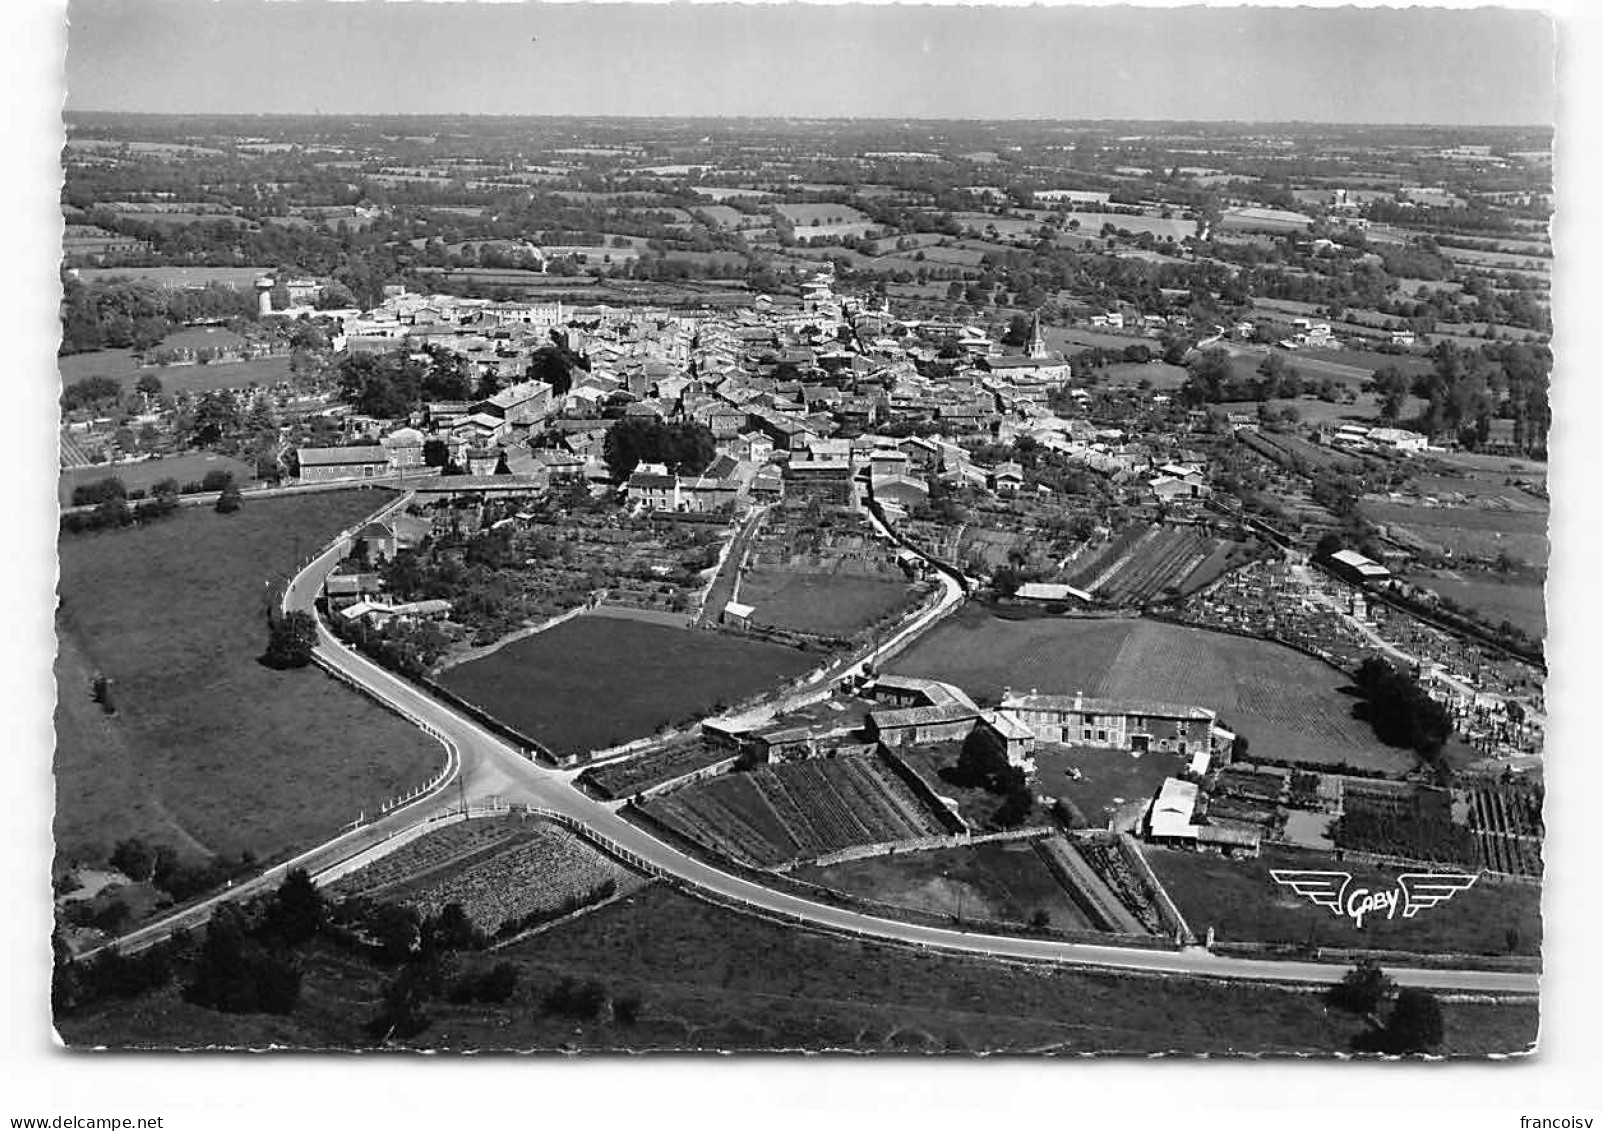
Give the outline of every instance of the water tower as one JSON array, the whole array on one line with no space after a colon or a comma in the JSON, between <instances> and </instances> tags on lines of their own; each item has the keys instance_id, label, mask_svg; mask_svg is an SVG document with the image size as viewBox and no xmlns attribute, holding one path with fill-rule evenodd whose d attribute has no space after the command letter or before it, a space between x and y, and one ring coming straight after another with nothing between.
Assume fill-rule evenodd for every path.
<instances>
[{"instance_id":1,"label":"water tower","mask_svg":"<svg viewBox=\"0 0 1603 1131\"><path fill-rule=\"evenodd\" d=\"M275 283L274 278L267 276L261 276L256 278L254 286L256 290L259 316L269 316L272 312L272 300L271 296Z\"/></svg>"}]
</instances>

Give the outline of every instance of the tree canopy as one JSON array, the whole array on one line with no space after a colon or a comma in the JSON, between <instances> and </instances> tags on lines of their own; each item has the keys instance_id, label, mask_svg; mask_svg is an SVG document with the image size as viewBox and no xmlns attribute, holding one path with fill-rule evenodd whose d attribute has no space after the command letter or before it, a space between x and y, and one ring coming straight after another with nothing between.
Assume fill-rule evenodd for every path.
<instances>
[{"instance_id":1,"label":"tree canopy","mask_svg":"<svg viewBox=\"0 0 1603 1131\"><path fill-rule=\"evenodd\" d=\"M688 421L669 423L655 417L625 417L613 423L604 440L603 457L616 481L624 481L641 462L666 464L670 470L682 475L697 475L705 469L717 455L715 437L705 425Z\"/></svg>"}]
</instances>

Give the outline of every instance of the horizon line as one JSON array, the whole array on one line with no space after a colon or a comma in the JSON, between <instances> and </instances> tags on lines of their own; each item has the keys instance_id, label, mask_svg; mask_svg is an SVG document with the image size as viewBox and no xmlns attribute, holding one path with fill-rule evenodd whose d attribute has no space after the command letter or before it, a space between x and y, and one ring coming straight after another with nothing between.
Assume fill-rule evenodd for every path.
<instances>
[{"instance_id":1,"label":"horizon line","mask_svg":"<svg viewBox=\"0 0 1603 1131\"><path fill-rule=\"evenodd\" d=\"M612 114L512 112L492 113L455 110L396 112L249 110L139 110L63 107L63 120L75 114L94 114L125 117L169 117L211 119L240 117L314 119L331 118L400 119L460 118L494 120L574 120L625 121L882 122L987 124L1000 123L1049 124L1119 124L1123 123L1270 126L1345 126L1365 128L1417 128L1479 130L1556 130L1556 123L1465 123L1421 121L1384 122L1330 119L1186 118L1109 117L1091 118L1028 117L925 117L909 115L715 114Z\"/></svg>"}]
</instances>

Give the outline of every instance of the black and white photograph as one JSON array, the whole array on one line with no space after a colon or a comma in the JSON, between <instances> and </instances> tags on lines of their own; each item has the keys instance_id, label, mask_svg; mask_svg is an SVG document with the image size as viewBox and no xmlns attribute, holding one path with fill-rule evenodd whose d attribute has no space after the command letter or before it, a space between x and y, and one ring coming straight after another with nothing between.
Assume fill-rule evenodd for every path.
<instances>
[{"instance_id":1,"label":"black and white photograph","mask_svg":"<svg viewBox=\"0 0 1603 1131\"><path fill-rule=\"evenodd\" d=\"M1510 1082L1550 1053L1547 1008L1566 993L1544 944L1587 924L1555 914L1544 878L1586 866L1585 832L1549 844L1550 795L1586 793L1585 673L1557 580L1584 557L1548 520L1585 521L1589 480L1550 481L1549 458L1587 459L1572 241L1561 224L1596 205L1561 192L1566 21L1537 7L1223 7L66 0L52 9L59 90L38 92L44 208L17 214L46 251L12 269L49 322L10 378L39 405L22 483L38 498L40 574L10 596L39 646L18 669L39 692L11 760L30 769L11 809L28 827L29 1007L8 1019L74 1080L256 1052L344 1054L346 1069L525 1052L548 1082L597 1061L619 1081L672 1053L893 1065L999 1059L1055 1091L1090 1058L1324 1061L1318 1087L1341 1091L1380 1066L1451 1103L1453 1064L1497 1062ZM223 1126L87 1086L33 1126ZM1581 1126L1515 1086L1505 1127Z\"/></svg>"}]
</instances>

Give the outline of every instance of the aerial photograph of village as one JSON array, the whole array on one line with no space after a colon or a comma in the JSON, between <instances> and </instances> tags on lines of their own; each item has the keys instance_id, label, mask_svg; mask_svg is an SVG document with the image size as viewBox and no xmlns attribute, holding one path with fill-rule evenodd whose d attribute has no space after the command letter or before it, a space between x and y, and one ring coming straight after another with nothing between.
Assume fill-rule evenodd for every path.
<instances>
[{"instance_id":1,"label":"aerial photograph of village","mask_svg":"<svg viewBox=\"0 0 1603 1131\"><path fill-rule=\"evenodd\" d=\"M165 113L84 93L62 115L52 1026L65 1048L1277 1055L1454 1059L1528 1054L1536 1045L1541 967L1555 128L1549 116L1483 125L1404 106L1390 125L1288 112L1191 119L1060 102L1056 114L860 113L639 113L469 109L425 103L208 104ZM107 66L106 38L139 4L75 3L69 49ZM1553 45L1539 13L1502 13L1527 40Z\"/></svg>"}]
</instances>

